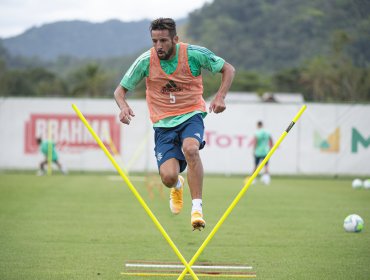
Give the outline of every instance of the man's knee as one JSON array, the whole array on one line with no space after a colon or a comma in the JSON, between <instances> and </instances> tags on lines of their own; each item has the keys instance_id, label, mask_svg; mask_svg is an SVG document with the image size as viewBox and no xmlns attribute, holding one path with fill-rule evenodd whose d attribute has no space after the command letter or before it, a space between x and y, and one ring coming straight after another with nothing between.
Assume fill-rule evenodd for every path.
<instances>
[{"instance_id":1,"label":"man's knee","mask_svg":"<svg viewBox=\"0 0 370 280\"><path fill-rule=\"evenodd\" d=\"M160 173L161 179L163 183L165 186L170 188L176 185L178 178L178 174L174 172L169 172L167 171L163 172L161 171Z\"/></svg>"},{"instance_id":2,"label":"man's knee","mask_svg":"<svg viewBox=\"0 0 370 280\"><path fill-rule=\"evenodd\" d=\"M183 145L183 151L185 156L187 160L187 161L196 160L198 157L199 159L199 142L198 142L195 140L187 143Z\"/></svg>"},{"instance_id":3,"label":"man's knee","mask_svg":"<svg viewBox=\"0 0 370 280\"><path fill-rule=\"evenodd\" d=\"M160 172L161 179L164 185L170 188L176 185L178 179L179 169L179 163L177 159L173 158L171 158L162 163L159 169L159 174Z\"/></svg>"}]
</instances>

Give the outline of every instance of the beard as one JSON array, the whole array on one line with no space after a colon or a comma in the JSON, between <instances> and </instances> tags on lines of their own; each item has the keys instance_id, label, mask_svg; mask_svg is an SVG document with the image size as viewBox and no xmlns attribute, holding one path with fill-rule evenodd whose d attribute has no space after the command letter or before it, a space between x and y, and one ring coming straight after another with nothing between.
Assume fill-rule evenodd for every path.
<instances>
[{"instance_id":1,"label":"beard","mask_svg":"<svg viewBox=\"0 0 370 280\"><path fill-rule=\"evenodd\" d=\"M160 60L168 60L171 56L173 54L174 48L176 45L177 44L172 44L171 48L166 52L162 50L159 54L157 50L157 55Z\"/></svg>"}]
</instances>

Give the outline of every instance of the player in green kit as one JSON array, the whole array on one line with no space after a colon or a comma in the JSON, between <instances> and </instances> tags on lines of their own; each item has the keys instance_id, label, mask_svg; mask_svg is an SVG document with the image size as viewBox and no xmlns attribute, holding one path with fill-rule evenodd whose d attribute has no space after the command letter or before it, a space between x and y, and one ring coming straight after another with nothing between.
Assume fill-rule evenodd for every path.
<instances>
[{"instance_id":1,"label":"player in green kit","mask_svg":"<svg viewBox=\"0 0 370 280\"><path fill-rule=\"evenodd\" d=\"M257 124L257 129L255 133L253 142L254 146L254 152L255 166L253 172L257 169L258 166L263 160L267 155L273 145L273 140L270 133L265 129L264 129L262 121L258 121ZM265 173L262 175L261 179L263 183L268 184L270 183L270 176L269 174L268 161L265 165Z\"/></svg>"},{"instance_id":2,"label":"player in green kit","mask_svg":"<svg viewBox=\"0 0 370 280\"><path fill-rule=\"evenodd\" d=\"M64 174L68 174L67 173L66 169L63 168L59 161L59 159L58 154L56 150L56 146L54 142L50 142L46 140L43 141L41 138L37 138L36 141L39 146L40 152L45 156L44 160L40 163L40 168L37 174L37 175L41 176L45 174L45 165L48 163L49 145L51 145L51 158L52 162L56 164L61 172Z\"/></svg>"},{"instance_id":3,"label":"player in green kit","mask_svg":"<svg viewBox=\"0 0 370 280\"><path fill-rule=\"evenodd\" d=\"M159 18L152 21L150 27L150 33L153 47L138 57L125 74L114 92L114 97L120 109L119 120L128 126L135 115L127 102L126 95L128 91L133 91L137 85L144 78L146 82L146 99L154 131L155 146L154 151L158 167L159 174L164 185L170 189L170 209L173 214L179 214L183 207L183 194L184 178L180 175L187 167L187 180L192 201L191 222L193 229L202 230L206 224L203 215L203 202L202 198L203 180L203 167L199 152L204 146L204 124L203 119L208 112L221 113L226 109L225 98L232 83L235 71L234 67L205 47L189 44L179 41L174 20L170 18ZM221 74L221 84L207 111L203 95L202 70Z\"/></svg>"}]
</instances>

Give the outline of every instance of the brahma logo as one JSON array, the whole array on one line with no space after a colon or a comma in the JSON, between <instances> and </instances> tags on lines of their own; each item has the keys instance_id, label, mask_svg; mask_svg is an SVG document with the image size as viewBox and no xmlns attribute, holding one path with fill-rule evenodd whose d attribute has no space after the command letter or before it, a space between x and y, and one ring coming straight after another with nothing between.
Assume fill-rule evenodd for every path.
<instances>
[{"instance_id":1,"label":"brahma logo","mask_svg":"<svg viewBox=\"0 0 370 280\"><path fill-rule=\"evenodd\" d=\"M340 129L336 127L335 131L328 135L328 136L325 140L316 130L314 133L314 146L324 152L338 153L340 148Z\"/></svg>"},{"instance_id":2,"label":"brahma logo","mask_svg":"<svg viewBox=\"0 0 370 280\"><path fill-rule=\"evenodd\" d=\"M28 154L38 153L38 148L36 138L48 139L49 137L57 144L58 148L64 151L74 153L86 149L100 149L88 130L87 129L77 116L62 114L58 115L52 114L32 114L29 121L25 122L25 153ZM117 150L120 151L120 125L117 123L114 115L85 115L86 118L92 127L107 147L114 145Z\"/></svg>"}]
</instances>

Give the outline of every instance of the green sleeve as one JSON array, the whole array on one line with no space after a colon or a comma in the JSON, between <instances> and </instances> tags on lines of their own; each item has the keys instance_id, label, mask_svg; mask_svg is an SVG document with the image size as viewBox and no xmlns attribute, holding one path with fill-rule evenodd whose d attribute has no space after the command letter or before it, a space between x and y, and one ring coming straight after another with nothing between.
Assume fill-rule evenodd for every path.
<instances>
[{"instance_id":1,"label":"green sleeve","mask_svg":"<svg viewBox=\"0 0 370 280\"><path fill-rule=\"evenodd\" d=\"M193 75L196 76L200 76L202 68L207 70L213 73L217 73L221 71L222 67L224 66L225 60L220 57L216 56L213 52L204 47L193 45L188 45L188 54L189 66Z\"/></svg>"},{"instance_id":2,"label":"green sleeve","mask_svg":"<svg viewBox=\"0 0 370 280\"><path fill-rule=\"evenodd\" d=\"M43 153L45 155L47 154L48 150L48 143L44 141L43 141L40 146L40 150L42 154Z\"/></svg>"},{"instance_id":3,"label":"green sleeve","mask_svg":"<svg viewBox=\"0 0 370 280\"><path fill-rule=\"evenodd\" d=\"M120 83L121 86L129 90L129 91L133 91L137 85L144 77L148 77L149 73L150 55L150 50L148 50L148 51L144 53L139 57L134 62L127 71L123 77Z\"/></svg>"}]
</instances>

